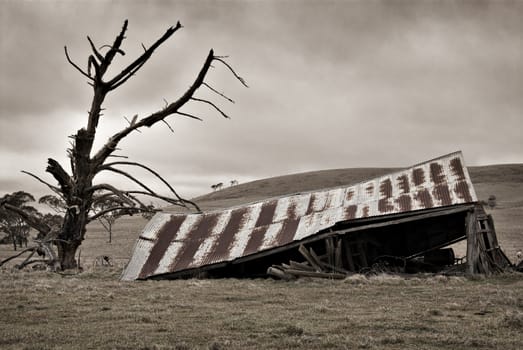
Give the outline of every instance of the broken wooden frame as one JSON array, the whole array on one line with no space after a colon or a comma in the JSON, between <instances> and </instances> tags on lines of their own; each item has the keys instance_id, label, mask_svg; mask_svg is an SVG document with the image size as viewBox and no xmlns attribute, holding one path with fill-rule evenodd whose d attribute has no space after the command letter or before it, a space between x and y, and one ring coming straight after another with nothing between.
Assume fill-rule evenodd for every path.
<instances>
[{"instance_id":1,"label":"broken wooden frame","mask_svg":"<svg viewBox=\"0 0 523 350\"><path fill-rule=\"evenodd\" d=\"M467 251L466 260L459 265L463 273L476 274L480 273L489 274L502 271L512 264L499 247L492 217L486 214L482 206L475 204L464 204L455 206L340 222L328 229L308 238L266 251L243 257L230 262L222 263L150 277L154 279L201 277L261 277L270 275L287 280L302 276L340 279L354 273L382 271L408 273L424 271L429 272L437 272L454 265L457 260L450 249L442 249L460 241L467 240Z\"/></svg>"}]
</instances>

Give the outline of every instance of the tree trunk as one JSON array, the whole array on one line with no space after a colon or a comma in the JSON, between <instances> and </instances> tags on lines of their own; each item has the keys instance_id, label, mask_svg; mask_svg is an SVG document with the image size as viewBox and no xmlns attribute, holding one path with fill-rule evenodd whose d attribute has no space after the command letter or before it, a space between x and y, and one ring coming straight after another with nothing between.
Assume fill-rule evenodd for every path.
<instances>
[{"instance_id":1,"label":"tree trunk","mask_svg":"<svg viewBox=\"0 0 523 350\"><path fill-rule=\"evenodd\" d=\"M81 241L74 241L69 243L63 242L57 242L58 254L58 258L61 270L74 269L78 267L78 265L75 257L78 248L81 244Z\"/></svg>"},{"instance_id":2,"label":"tree trunk","mask_svg":"<svg viewBox=\"0 0 523 350\"><path fill-rule=\"evenodd\" d=\"M58 260L62 270L73 269L79 267L75 258L77 249L81 244L85 236L89 205L85 203L84 205L72 207L68 209L64 218L64 223L61 231L57 238L56 244L58 252Z\"/></svg>"}]
</instances>

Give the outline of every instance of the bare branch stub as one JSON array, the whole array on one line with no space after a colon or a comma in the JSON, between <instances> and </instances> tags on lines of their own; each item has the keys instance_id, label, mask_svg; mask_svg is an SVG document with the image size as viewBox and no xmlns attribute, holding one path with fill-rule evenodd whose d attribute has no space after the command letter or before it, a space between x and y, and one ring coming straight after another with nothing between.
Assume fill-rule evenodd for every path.
<instances>
[{"instance_id":1,"label":"bare branch stub","mask_svg":"<svg viewBox=\"0 0 523 350\"><path fill-rule=\"evenodd\" d=\"M229 119L231 118L218 107L213 103L210 101L204 99L194 98L194 97L190 99L192 100L208 104L210 105L221 114L224 118Z\"/></svg>"},{"instance_id":2,"label":"bare branch stub","mask_svg":"<svg viewBox=\"0 0 523 350\"><path fill-rule=\"evenodd\" d=\"M235 72L235 71L227 62L222 59L222 57L229 57L227 56L215 56L214 58L215 60L220 62L226 66L232 73L235 77L235 78L241 82L241 84L248 88L249 86L247 85L245 80Z\"/></svg>"},{"instance_id":3,"label":"bare branch stub","mask_svg":"<svg viewBox=\"0 0 523 350\"><path fill-rule=\"evenodd\" d=\"M88 74L81 69L77 64L72 61L68 53L67 46L64 46L64 49L67 61L76 69L83 75L87 78L91 80L93 80L93 78Z\"/></svg>"},{"instance_id":4,"label":"bare branch stub","mask_svg":"<svg viewBox=\"0 0 523 350\"><path fill-rule=\"evenodd\" d=\"M235 101L228 97L224 94L218 91L212 87L208 84L204 82L202 85L206 86L208 88L212 91L224 98L230 102L234 104L235 102Z\"/></svg>"}]
</instances>

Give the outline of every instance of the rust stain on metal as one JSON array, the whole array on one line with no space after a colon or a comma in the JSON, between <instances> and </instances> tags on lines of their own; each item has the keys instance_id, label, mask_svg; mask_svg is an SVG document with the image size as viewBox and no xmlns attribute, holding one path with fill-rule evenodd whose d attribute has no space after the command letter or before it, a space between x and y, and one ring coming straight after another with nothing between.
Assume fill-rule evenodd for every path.
<instances>
[{"instance_id":1,"label":"rust stain on metal","mask_svg":"<svg viewBox=\"0 0 523 350\"><path fill-rule=\"evenodd\" d=\"M173 216L170 221L168 221L158 233L158 239L156 243L151 250L151 251L139 274L139 278L144 278L149 276L154 273L160 261L164 255L171 242L174 238L183 222L185 221L186 216Z\"/></svg>"},{"instance_id":2,"label":"rust stain on metal","mask_svg":"<svg viewBox=\"0 0 523 350\"><path fill-rule=\"evenodd\" d=\"M455 157L457 158L453 158L450 162L450 165L453 175L456 176L458 181L462 181L466 179L464 171L463 166L459 157Z\"/></svg>"},{"instance_id":3,"label":"rust stain on metal","mask_svg":"<svg viewBox=\"0 0 523 350\"><path fill-rule=\"evenodd\" d=\"M248 242L244 251L244 255L247 255L252 254L257 252L262 245L263 243L264 238L268 228L268 226L263 226L259 227L255 227L252 232Z\"/></svg>"},{"instance_id":4,"label":"rust stain on metal","mask_svg":"<svg viewBox=\"0 0 523 350\"><path fill-rule=\"evenodd\" d=\"M350 205L344 209L344 216L345 220L351 220L355 218L356 218L357 206L358 205Z\"/></svg>"},{"instance_id":5,"label":"rust stain on metal","mask_svg":"<svg viewBox=\"0 0 523 350\"><path fill-rule=\"evenodd\" d=\"M466 181L461 181L457 183L456 184L454 188L454 189L459 198L460 198L465 202L469 202L473 201L469 188L469 187Z\"/></svg>"},{"instance_id":6,"label":"rust stain on metal","mask_svg":"<svg viewBox=\"0 0 523 350\"><path fill-rule=\"evenodd\" d=\"M445 180L445 175L443 171L443 166L438 163L435 162L430 164L430 174L431 180L434 184L438 185L444 182Z\"/></svg>"},{"instance_id":7,"label":"rust stain on metal","mask_svg":"<svg viewBox=\"0 0 523 350\"><path fill-rule=\"evenodd\" d=\"M170 265L170 269L183 269L188 267L192 261L194 256L202 244L210 235L217 222L220 215L219 213L205 214L191 233L190 239L187 239L174 261Z\"/></svg>"},{"instance_id":8,"label":"rust stain on metal","mask_svg":"<svg viewBox=\"0 0 523 350\"><path fill-rule=\"evenodd\" d=\"M242 227L248 213L248 209L246 207L242 207L232 211L231 216L220 238L215 242L212 250L210 250L214 252L214 255L223 256L227 256L230 249L234 241L235 235L240 229Z\"/></svg>"},{"instance_id":9,"label":"rust stain on metal","mask_svg":"<svg viewBox=\"0 0 523 350\"><path fill-rule=\"evenodd\" d=\"M402 212L411 211L412 209L412 200L410 196L410 195L403 194L394 201L400 206L400 211Z\"/></svg>"},{"instance_id":10,"label":"rust stain on metal","mask_svg":"<svg viewBox=\"0 0 523 350\"><path fill-rule=\"evenodd\" d=\"M416 186L418 186L424 183L425 181L425 177L424 170L421 168L414 168L412 172L412 178L415 185Z\"/></svg>"},{"instance_id":11,"label":"rust stain on metal","mask_svg":"<svg viewBox=\"0 0 523 350\"><path fill-rule=\"evenodd\" d=\"M401 194L406 194L410 193L410 186L408 177L405 173L397 178L399 189L400 187Z\"/></svg>"},{"instance_id":12,"label":"rust stain on metal","mask_svg":"<svg viewBox=\"0 0 523 350\"><path fill-rule=\"evenodd\" d=\"M300 220L295 220L297 219L291 220L285 220L283 223L282 229L281 230L276 237L275 241L276 241L278 245L283 245L292 242L297 230Z\"/></svg>"},{"instance_id":13,"label":"rust stain on metal","mask_svg":"<svg viewBox=\"0 0 523 350\"><path fill-rule=\"evenodd\" d=\"M308 215L313 213L314 211L314 204L317 199L316 200L316 196L313 192L313 194L311 194L308 207L306 212L305 215Z\"/></svg>"},{"instance_id":14,"label":"rust stain on metal","mask_svg":"<svg viewBox=\"0 0 523 350\"><path fill-rule=\"evenodd\" d=\"M264 226L269 224L272 223L274 215L278 201L274 200L264 203L263 204L261 210L261 211L256 222L256 227L260 226Z\"/></svg>"},{"instance_id":15,"label":"rust stain on metal","mask_svg":"<svg viewBox=\"0 0 523 350\"><path fill-rule=\"evenodd\" d=\"M421 206L426 209L432 208L434 205L432 198L428 189L424 189L419 191L418 191L415 197L416 200L421 203Z\"/></svg>"},{"instance_id":16,"label":"rust stain on metal","mask_svg":"<svg viewBox=\"0 0 523 350\"><path fill-rule=\"evenodd\" d=\"M133 256L121 279L149 278L155 274L171 273L222 262L227 262L248 255L271 249L312 236L342 221L453 205L478 201L460 153L454 153L407 169L346 187L334 188L271 199L238 207L208 213L184 215L178 214L157 216L139 237ZM431 181L425 181L429 175Z\"/></svg>"},{"instance_id":17,"label":"rust stain on metal","mask_svg":"<svg viewBox=\"0 0 523 350\"><path fill-rule=\"evenodd\" d=\"M436 199L440 201L442 206L447 206L452 204L452 200L451 200L449 188L447 184L441 184L437 186L436 185L433 191L433 195Z\"/></svg>"},{"instance_id":18,"label":"rust stain on metal","mask_svg":"<svg viewBox=\"0 0 523 350\"><path fill-rule=\"evenodd\" d=\"M287 218L291 219L295 219L299 217L298 216L296 212L298 203L294 202L292 202L289 205L288 209L287 207Z\"/></svg>"},{"instance_id":19,"label":"rust stain on metal","mask_svg":"<svg viewBox=\"0 0 523 350\"><path fill-rule=\"evenodd\" d=\"M387 178L380 183L380 194L381 198L378 202L378 210L382 213L391 211L394 209L394 205L391 202L390 198L392 198L392 184L391 179Z\"/></svg>"}]
</instances>

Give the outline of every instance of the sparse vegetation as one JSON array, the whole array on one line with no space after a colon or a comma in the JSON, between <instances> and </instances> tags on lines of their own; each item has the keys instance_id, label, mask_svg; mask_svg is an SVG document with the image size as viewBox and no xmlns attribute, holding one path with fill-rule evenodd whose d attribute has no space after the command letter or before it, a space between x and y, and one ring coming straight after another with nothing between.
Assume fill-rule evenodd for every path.
<instances>
[{"instance_id":1,"label":"sparse vegetation","mask_svg":"<svg viewBox=\"0 0 523 350\"><path fill-rule=\"evenodd\" d=\"M122 267L128 260L134 243L146 220L137 215L121 219L115 228L113 245L106 244L107 234L99 223L93 222L88 227L89 238L82 246L82 260L85 271L79 275L65 276L39 271L10 271L6 266L0 276L0 291L4 300L0 308L0 349L82 349L86 348L119 349L287 349L291 348L354 349L522 349L523 278L520 273L490 277L478 276L473 278L417 275L408 278L386 275L368 277L358 274L339 281L302 279L286 282L271 280L237 280L233 279L213 280L146 281L125 283L118 281ZM487 166L491 177L483 176L481 168L471 168L471 176L482 179L475 187L479 198L488 198L489 193L497 193L498 207L493 213L500 244L512 259L521 247L521 228L523 224L523 187L512 182L498 181L495 175L500 173ZM201 197L198 202L204 209L233 205L266 196L268 191L274 194L300 191L305 187L312 189L352 180L350 169L304 175L299 178L264 180L266 187L246 183ZM94 266L95 258L101 255L112 256L115 267ZM12 248L0 245L0 257L5 257ZM357 169L356 173L363 179L372 173ZM79 324L85 332L78 332Z\"/></svg>"},{"instance_id":2,"label":"sparse vegetation","mask_svg":"<svg viewBox=\"0 0 523 350\"><path fill-rule=\"evenodd\" d=\"M352 278L350 282L306 279L284 282L269 279L241 280L234 279L157 281L122 283L117 281L120 269L97 267L79 275L66 277L44 272L4 272L0 284L3 297L0 322L0 349L41 348L84 349L89 348L112 349L324 349L428 349L485 348L518 349L523 345L522 330L523 299L520 292L523 288L523 279L517 274L478 280L459 277L440 277L414 276L410 278L382 275L374 277ZM74 291L74 302L69 295Z\"/></svg>"}]
</instances>

